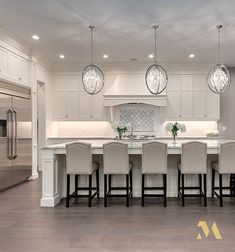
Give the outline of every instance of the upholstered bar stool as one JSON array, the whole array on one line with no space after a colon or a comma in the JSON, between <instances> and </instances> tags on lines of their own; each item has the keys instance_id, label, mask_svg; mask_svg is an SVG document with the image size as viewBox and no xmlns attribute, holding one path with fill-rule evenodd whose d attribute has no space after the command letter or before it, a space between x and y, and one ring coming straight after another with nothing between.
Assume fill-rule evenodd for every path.
<instances>
[{"instance_id":1,"label":"upholstered bar stool","mask_svg":"<svg viewBox=\"0 0 235 252\"><path fill-rule=\"evenodd\" d=\"M132 196L132 169L133 165L129 160L128 149L128 145L123 143L113 142L102 145L104 146L103 147L103 155L104 177L104 207L107 207L107 198L110 197L126 197L126 206L129 207L129 197ZM113 175L125 175L126 177L126 187L112 187L111 181ZM124 190L127 192L124 194L112 194L110 193L115 190L117 191L120 190ZM107 189L107 179L109 179L109 183L108 190ZM130 179L130 184L129 182Z\"/></svg>"},{"instance_id":2,"label":"upholstered bar stool","mask_svg":"<svg viewBox=\"0 0 235 252\"><path fill-rule=\"evenodd\" d=\"M182 206L185 206L185 197L191 197L195 196L204 197L204 206L207 206L207 150L207 144L200 142L187 142L189 143L184 143L182 144L181 153L181 162L178 162L178 197L180 197L181 195L182 201ZM199 186L197 187L185 187L184 181L187 174L198 174L199 178ZM199 190L199 194L185 194L185 190ZM202 192L202 175L203 173L204 183L204 189ZM182 177L182 181L181 184L183 185L180 185L180 181Z\"/></svg>"},{"instance_id":3,"label":"upholstered bar stool","mask_svg":"<svg viewBox=\"0 0 235 252\"><path fill-rule=\"evenodd\" d=\"M146 196L149 197L156 197L160 196L163 197L164 201L164 207L166 207L167 203L166 196L167 198L167 144L162 143L158 142L151 142L147 143L142 144L142 206L144 206L144 199ZM155 175L157 174L162 174L163 176L163 186L161 187L145 187L145 175ZM144 193L148 190L162 190L164 194L146 194Z\"/></svg>"},{"instance_id":4,"label":"upholstered bar stool","mask_svg":"<svg viewBox=\"0 0 235 252\"><path fill-rule=\"evenodd\" d=\"M92 200L96 195L99 199L99 163L92 162L92 155L91 144L86 143L76 142L77 143L66 144L66 162L67 184L67 188L66 207L69 207L69 202L70 198L84 197L88 197L88 207L91 207ZM89 175L89 183L88 187L78 187L78 175ZM74 192L70 195L70 176L71 174L75 175L75 188ZM96 172L96 187L92 187L92 176L93 172ZM78 190L88 190L88 195L78 195ZM95 191L92 195L92 193L95 189Z\"/></svg>"},{"instance_id":5,"label":"upholstered bar stool","mask_svg":"<svg viewBox=\"0 0 235 252\"><path fill-rule=\"evenodd\" d=\"M229 197L233 196L231 192L231 187L223 187L222 182L222 175L225 174L235 174L235 142L228 142L220 145L220 148L218 161L212 162L211 167L212 165L212 199L215 195L219 198L220 202L220 207L224 206L223 205L223 197ZM219 176L219 187L215 187L215 172L218 172ZM224 194L222 190L226 190L230 189L230 194ZM220 190L218 194L216 190Z\"/></svg>"}]
</instances>

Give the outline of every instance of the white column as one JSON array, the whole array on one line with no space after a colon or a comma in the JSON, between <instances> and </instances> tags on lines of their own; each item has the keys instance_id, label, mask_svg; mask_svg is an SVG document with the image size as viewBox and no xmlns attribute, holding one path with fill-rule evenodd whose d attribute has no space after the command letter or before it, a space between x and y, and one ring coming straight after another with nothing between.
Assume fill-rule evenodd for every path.
<instances>
[{"instance_id":1,"label":"white column","mask_svg":"<svg viewBox=\"0 0 235 252\"><path fill-rule=\"evenodd\" d=\"M29 77L31 86L31 90L32 108L32 174L31 179L35 179L39 177L37 166L37 89L36 70L36 64L34 60L32 58L29 63L29 67L30 71L29 72Z\"/></svg>"},{"instance_id":2,"label":"white column","mask_svg":"<svg viewBox=\"0 0 235 252\"><path fill-rule=\"evenodd\" d=\"M64 190L61 190L59 181L64 178L63 177L58 170L57 162L57 158L52 149L43 149L42 152L42 197L40 203L41 207L55 207L60 201L62 197L61 192Z\"/></svg>"}]
</instances>

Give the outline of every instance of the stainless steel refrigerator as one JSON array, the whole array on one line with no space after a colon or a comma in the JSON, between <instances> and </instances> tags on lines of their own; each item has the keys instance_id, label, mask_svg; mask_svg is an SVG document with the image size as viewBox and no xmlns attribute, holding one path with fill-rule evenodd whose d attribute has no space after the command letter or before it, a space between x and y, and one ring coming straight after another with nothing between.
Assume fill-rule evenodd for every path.
<instances>
[{"instance_id":1,"label":"stainless steel refrigerator","mask_svg":"<svg viewBox=\"0 0 235 252\"><path fill-rule=\"evenodd\" d=\"M32 134L31 130L32 126L30 89L22 87L18 87L4 82L0 82L0 191L7 188L27 180L31 176L32 168Z\"/></svg>"}]
</instances>

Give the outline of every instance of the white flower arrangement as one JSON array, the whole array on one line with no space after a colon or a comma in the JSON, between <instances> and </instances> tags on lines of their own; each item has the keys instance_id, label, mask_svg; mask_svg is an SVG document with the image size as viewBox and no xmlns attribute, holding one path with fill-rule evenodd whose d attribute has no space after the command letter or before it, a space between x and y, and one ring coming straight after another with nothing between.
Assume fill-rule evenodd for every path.
<instances>
[{"instance_id":1,"label":"white flower arrangement","mask_svg":"<svg viewBox=\"0 0 235 252\"><path fill-rule=\"evenodd\" d=\"M177 136L179 129L182 133L186 132L186 128L185 124L183 124L176 122L174 123L168 122L165 127L165 128L167 132L171 132L174 139L175 139L175 137Z\"/></svg>"},{"instance_id":2,"label":"white flower arrangement","mask_svg":"<svg viewBox=\"0 0 235 252\"><path fill-rule=\"evenodd\" d=\"M112 127L114 130L115 131L119 134L118 135L119 140L121 140L123 133L124 133L128 130L127 129L128 126L120 122L114 122L112 125Z\"/></svg>"}]
</instances>

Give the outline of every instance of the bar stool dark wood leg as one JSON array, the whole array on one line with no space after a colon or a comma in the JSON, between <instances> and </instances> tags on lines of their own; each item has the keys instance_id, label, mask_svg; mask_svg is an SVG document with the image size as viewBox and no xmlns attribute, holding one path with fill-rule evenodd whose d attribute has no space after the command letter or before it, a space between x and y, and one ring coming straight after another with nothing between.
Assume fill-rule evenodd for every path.
<instances>
[{"instance_id":1,"label":"bar stool dark wood leg","mask_svg":"<svg viewBox=\"0 0 235 252\"><path fill-rule=\"evenodd\" d=\"M90 174L89 177L89 196L88 203L88 207L91 207L92 197L92 174Z\"/></svg>"},{"instance_id":2,"label":"bar stool dark wood leg","mask_svg":"<svg viewBox=\"0 0 235 252\"><path fill-rule=\"evenodd\" d=\"M75 175L75 194L77 197L78 193L78 175Z\"/></svg>"},{"instance_id":3,"label":"bar stool dark wood leg","mask_svg":"<svg viewBox=\"0 0 235 252\"><path fill-rule=\"evenodd\" d=\"M132 169L130 172L130 186L131 194L131 198L133 198L133 186L132 173Z\"/></svg>"},{"instance_id":4,"label":"bar stool dark wood leg","mask_svg":"<svg viewBox=\"0 0 235 252\"><path fill-rule=\"evenodd\" d=\"M112 194L111 193L112 181L112 177L110 173L108 176L108 193Z\"/></svg>"},{"instance_id":5,"label":"bar stool dark wood leg","mask_svg":"<svg viewBox=\"0 0 235 252\"><path fill-rule=\"evenodd\" d=\"M67 174L67 190L66 203L66 207L69 207L70 193L70 174Z\"/></svg>"},{"instance_id":6,"label":"bar stool dark wood leg","mask_svg":"<svg viewBox=\"0 0 235 252\"><path fill-rule=\"evenodd\" d=\"M97 193L97 197L98 199L100 195L99 182L99 170L100 169L96 170L96 181Z\"/></svg>"},{"instance_id":7,"label":"bar stool dark wood leg","mask_svg":"<svg viewBox=\"0 0 235 252\"><path fill-rule=\"evenodd\" d=\"M142 207L144 207L144 192L145 180L145 176L146 175L142 174Z\"/></svg>"},{"instance_id":8,"label":"bar stool dark wood leg","mask_svg":"<svg viewBox=\"0 0 235 252\"><path fill-rule=\"evenodd\" d=\"M202 195L202 175L201 174L197 175L199 176L199 189L200 187L199 191L200 189L200 195Z\"/></svg>"},{"instance_id":9,"label":"bar stool dark wood leg","mask_svg":"<svg viewBox=\"0 0 235 252\"><path fill-rule=\"evenodd\" d=\"M126 174L126 207L129 207L129 174Z\"/></svg>"},{"instance_id":10,"label":"bar stool dark wood leg","mask_svg":"<svg viewBox=\"0 0 235 252\"><path fill-rule=\"evenodd\" d=\"M163 174L163 178L164 190L164 207L168 206L167 205L167 174Z\"/></svg>"},{"instance_id":11,"label":"bar stool dark wood leg","mask_svg":"<svg viewBox=\"0 0 235 252\"><path fill-rule=\"evenodd\" d=\"M204 179L204 205L206 208L207 204L207 175L205 174L203 175Z\"/></svg>"},{"instance_id":12,"label":"bar stool dark wood leg","mask_svg":"<svg viewBox=\"0 0 235 252\"><path fill-rule=\"evenodd\" d=\"M185 205L184 192L184 174L182 174L182 196L181 194L182 198L182 207L186 206Z\"/></svg>"},{"instance_id":13,"label":"bar stool dark wood leg","mask_svg":"<svg viewBox=\"0 0 235 252\"><path fill-rule=\"evenodd\" d=\"M222 181L222 174L219 174L219 190L220 198L219 196L220 200L220 207L223 207L223 196Z\"/></svg>"},{"instance_id":14,"label":"bar stool dark wood leg","mask_svg":"<svg viewBox=\"0 0 235 252\"><path fill-rule=\"evenodd\" d=\"M107 207L107 176L105 173L104 178L104 207Z\"/></svg>"},{"instance_id":15,"label":"bar stool dark wood leg","mask_svg":"<svg viewBox=\"0 0 235 252\"><path fill-rule=\"evenodd\" d=\"M211 195L213 199L214 197L214 190L215 176L215 171L216 170L212 169L212 190Z\"/></svg>"},{"instance_id":16,"label":"bar stool dark wood leg","mask_svg":"<svg viewBox=\"0 0 235 252\"><path fill-rule=\"evenodd\" d=\"M180 196L180 180L181 176L180 171L178 168L178 199Z\"/></svg>"}]
</instances>

